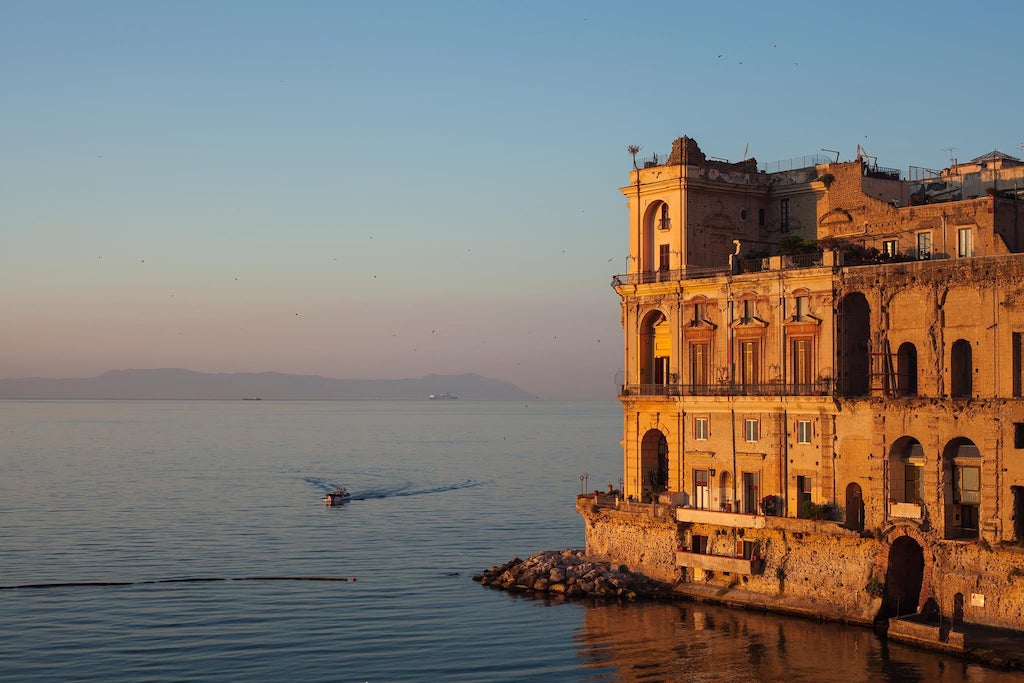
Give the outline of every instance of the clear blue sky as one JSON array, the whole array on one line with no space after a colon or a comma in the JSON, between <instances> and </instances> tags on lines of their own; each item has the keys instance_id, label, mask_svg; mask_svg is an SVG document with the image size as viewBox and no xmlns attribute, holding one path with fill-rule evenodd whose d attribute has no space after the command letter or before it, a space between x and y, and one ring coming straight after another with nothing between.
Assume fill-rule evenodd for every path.
<instances>
[{"instance_id":1,"label":"clear blue sky","mask_svg":"<svg viewBox=\"0 0 1024 683\"><path fill-rule=\"evenodd\" d=\"M0 376L91 376L113 368L183 367L206 372L272 371L388 379L467 371L504 379L546 398L612 397L622 361L620 310L609 277L624 271L628 246L626 204L617 189L628 182L630 143L664 155L678 135L694 136L708 155L771 161L834 149L850 160L860 144L884 166L941 168L949 163L949 146L962 161L995 149L1017 155L1024 136L1019 75L1024 57L1020 2L958 3L710 3L386 2L42 2L0 3L0 114L4 136L0 177Z\"/></svg>"}]
</instances>

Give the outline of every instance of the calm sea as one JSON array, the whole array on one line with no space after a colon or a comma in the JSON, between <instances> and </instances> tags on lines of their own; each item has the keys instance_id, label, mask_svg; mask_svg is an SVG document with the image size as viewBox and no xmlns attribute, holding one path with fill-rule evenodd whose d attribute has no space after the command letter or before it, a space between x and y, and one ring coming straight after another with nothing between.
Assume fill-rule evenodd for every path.
<instances>
[{"instance_id":1,"label":"calm sea","mask_svg":"<svg viewBox=\"0 0 1024 683\"><path fill-rule=\"evenodd\" d=\"M879 641L870 631L686 603L634 605L563 603L499 593L473 582L470 576L494 564L541 550L583 546L583 526L573 507L585 471L590 490L617 483L620 470L621 408L616 402L564 402L0 401L0 679L16 681L673 681L677 680L898 681L1012 680L1009 674ZM355 499L341 508L325 508L320 498L337 484L351 489Z\"/></svg>"}]
</instances>

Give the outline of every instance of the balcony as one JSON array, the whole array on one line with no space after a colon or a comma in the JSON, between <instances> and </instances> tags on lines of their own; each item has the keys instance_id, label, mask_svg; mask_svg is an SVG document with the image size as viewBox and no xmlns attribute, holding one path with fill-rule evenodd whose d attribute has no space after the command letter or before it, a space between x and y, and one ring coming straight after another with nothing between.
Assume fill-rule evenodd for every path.
<instances>
[{"instance_id":1,"label":"balcony","mask_svg":"<svg viewBox=\"0 0 1024 683\"><path fill-rule=\"evenodd\" d=\"M904 519L918 521L923 521L926 515L923 504L889 501L889 514L890 518Z\"/></svg>"},{"instance_id":2,"label":"balcony","mask_svg":"<svg viewBox=\"0 0 1024 683\"><path fill-rule=\"evenodd\" d=\"M676 566L705 570L751 575L763 573L763 561L758 559L747 559L740 557L730 557L690 552L681 550L676 552Z\"/></svg>"},{"instance_id":3,"label":"balcony","mask_svg":"<svg viewBox=\"0 0 1024 683\"><path fill-rule=\"evenodd\" d=\"M738 528L766 528L768 517L761 515L728 512L694 508L678 507L676 511L676 518L678 522L708 524Z\"/></svg>"},{"instance_id":4,"label":"balcony","mask_svg":"<svg viewBox=\"0 0 1024 683\"><path fill-rule=\"evenodd\" d=\"M723 396L727 397L744 396L833 396L835 391L835 381L829 377L811 383L791 384L778 382L763 384L744 384L728 383L706 384L647 384L621 385L620 397L644 397Z\"/></svg>"}]
</instances>

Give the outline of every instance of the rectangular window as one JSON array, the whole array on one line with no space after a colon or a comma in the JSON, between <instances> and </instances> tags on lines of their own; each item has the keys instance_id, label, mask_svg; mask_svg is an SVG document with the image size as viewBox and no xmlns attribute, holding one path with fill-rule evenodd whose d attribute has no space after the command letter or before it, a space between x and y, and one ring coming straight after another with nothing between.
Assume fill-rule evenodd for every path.
<instances>
[{"instance_id":1,"label":"rectangular window","mask_svg":"<svg viewBox=\"0 0 1024 683\"><path fill-rule=\"evenodd\" d=\"M743 559L750 560L754 558L756 554L756 549L757 543L754 541L741 541L742 547L737 549L741 551L741 556Z\"/></svg>"},{"instance_id":2,"label":"rectangular window","mask_svg":"<svg viewBox=\"0 0 1024 683\"><path fill-rule=\"evenodd\" d=\"M958 231L958 250L957 254L958 258L966 258L974 256L973 247L972 228L960 228Z\"/></svg>"},{"instance_id":3,"label":"rectangular window","mask_svg":"<svg viewBox=\"0 0 1024 683\"><path fill-rule=\"evenodd\" d=\"M882 244L882 251L884 255L891 258L896 256L898 253L898 244L897 240L884 240Z\"/></svg>"},{"instance_id":4,"label":"rectangular window","mask_svg":"<svg viewBox=\"0 0 1024 683\"><path fill-rule=\"evenodd\" d=\"M740 343L740 383L745 386L751 386L758 384L759 358L759 344L755 341L749 341Z\"/></svg>"},{"instance_id":5,"label":"rectangular window","mask_svg":"<svg viewBox=\"0 0 1024 683\"><path fill-rule=\"evenodd\" d=\"M1012 357L1011 361L1012 375L1012 391L1014 397L1021 397L1024 390L1024 335L1020 332L1012 332Z\"/></svg>"},{"instance_id":6,"label":"rectangular window","mask_svg":"<svg viewBox=\"0 0 1024 683\"><path fill-rule=\"evenodd\" d=\"M782 199L780 203L780 232L789 232L790 227L789 218L789 198L785 199Z\"/></svg>"},{"instance_id":7,"label":"rectangular window","mask_svg":"<svg viewBox=\"0 0 1024 683\"><path fill-rule=\"evenodd\" d=\"M1024 449L1024 423L1018 422L1013 424L1014 430L1014 449Z\"/></svg>"},{"instance_id":8,"label":"rectangular window","mask_svg":"<svg viewBox=\"0 0 1024 683\"><path fill-rule=\"evenodd\" d=\"M746 418L745 421L745 429L744 427L745 439L748 442L757 442L759 438L759 419Z\"/></svg>"},{"instance_id":9,"label":"rectangular window","mask_svg":"<svg viewBox=\"0 0 1024 683\"><path fill-rule=\"evenodd\" d=\"M742 310L741 323L749 323L754 319L756 312L756 307L755 302L751 299L744 299L741 308Z\"/></svg>"},{"instance_id":10,"label":"rectangular window","mask_svg":"<svg viewBox=\"0 0 1024 683\"><path fill-rule=\"evenodd\" d=\"M923 501L923 473L924 469L922 465L907 462L904 465L904 502L921 504Z\"/></svg>"},{"instance_id":11,"label":"rectangular window","mask_svg":"<svg viewBox=\"0 0 1024 683\"><path fill-rule=\"evenodd\" d=\"M917 258L920 260L926 260L930 259L932 251L931 246L931 232L922 232L917 234Z\"/></svg>"},{"instance_id":12,"label":"rectangular window","mask_svg":"<svg viewBox=\"0 0 1024 683\"><path fill-rule=\"evenodd\" d=\"M693 317L692 321L695 323L700 323L706 319L706 303L702 302L695 302L693 305Z\"/></svg>"},{"instance_id":13,"label":"rectangular window","mask_svg":"<svg viewBox=\"0 0 1024 683\"><path fill-rule=\"evenodd\" d=\"M708 537L700 535L693 535L691 547L692 552L702 554L707 554L708 550Z\"/></svg>"},{"instance_id":14,"label":"rectangular window","mask_svg":"<svg viewBox=\"0 0 1024 683\"><path fill-rule=\"evenodd\" d=\"M708 344L704 343L696 343L690 345L690 382L694 385L707 385L709 382L709 351Z\"/></svg>"},{"instance_id":15,"label":"rectangular window","mask_svg":"<svg viewBox=\"0 0 1024 683\"><path fill-rule=\"evenodd\" d=\"M758 223L759 227L764 227L765 223L765 211L763 207L758 210Z\"/></svg>"},{"instance_id":16,"label":"rectangular window","mask_svg":"<svg viewBox=\"0 0 1024 683\"><path fill-rule=\"evenodd\" d=\"M807 321L809 317L809 296L796 296L796 310L794 320L800 322Z\"/></svg>"},{"instance_id":17,"label":"rectangular window","mask_svg":"<svg viewBox=\"0 0 1024 683\"><path fill-rule=\"evenodd\" d=\"M811 384L812 370L811 343L811 339L796 339L792 341L792 354L791 359L793 375L793 382L799 392L801 387L805 389Z\"/></svg>"},{"instance_id":18,"label":"rectangular window","mask_svg":"<svg viewBox=\"0 0 1024 683\"><path fill-rule=\"evenodd\" d=\"M666 271L670 270L670 245L666 244L659 245L659 271Z\"/></svg>"},{"instance_id":19,"label":"rectangular window","mask_svg":"<svg viewBox=\"0 0 1024 683\"><path fill-rule=\"evenodd\" d=\"M694 436L695 440L707 440L709 435L709 418L705 417L696 417L694 420Z\"/></svg>"},{"instance_id":20,"label":"rectangular window","mask_svg":"<svg viewBox=\"0 0 1024 683\"><path fill-rule=\"evenodd\" d=\"M980 504L980 467L976 466L957 466L957 470L956 489L954 497L954 502L962 504Z\"/></svg>"},{"instance_id":21,"label":"rectangular window","mask_svg":"<svg viewBox=\"0 0 1024 683\"><path fill-rule=\"evenodd\" d=\"M802 444L811 444L811 420L797 420L797 443Z\"/></svg>"},{"instance_id":22,"label":"rectangular window","mask_svg":"<svg viewBox=\"0 0 1024 683\"><path fill-rule=\"evenodd\" d=\"M710 509L709 481L708 470L694 470L694 507L698 509Z\"/></svg>"}]
</instances>

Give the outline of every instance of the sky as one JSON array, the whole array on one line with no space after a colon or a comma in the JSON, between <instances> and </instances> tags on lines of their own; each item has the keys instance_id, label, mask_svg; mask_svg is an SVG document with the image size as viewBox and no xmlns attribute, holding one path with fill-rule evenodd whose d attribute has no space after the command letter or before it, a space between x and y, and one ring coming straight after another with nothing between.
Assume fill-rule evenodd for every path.
<instances>
[{"instance_id":1,"label":"sky","mask_svg":"<svg viewBox=\"0 0 1024 683\"><path fill-rule=\"evenodd\" d=\"M995 150L1020 156L1024 91L1018 86L1024 41L1019 2L988 2L982 10L954 2L859 3L501 2L265 2L261 0L188 2L0 0L0 349L0 377L90 377L112 369L178 367L204 372L282 372L344 378L390 379L471 372L508 381L545 399L613 398L623 365L623 334L612 276L626 271L629 213L619 188L628 183L631 143L665 156L674 138L688 134L710 156L768 162L833 150L852 160L859 144L883 166L939 168Z\"/></svg>"}]
</instances>

